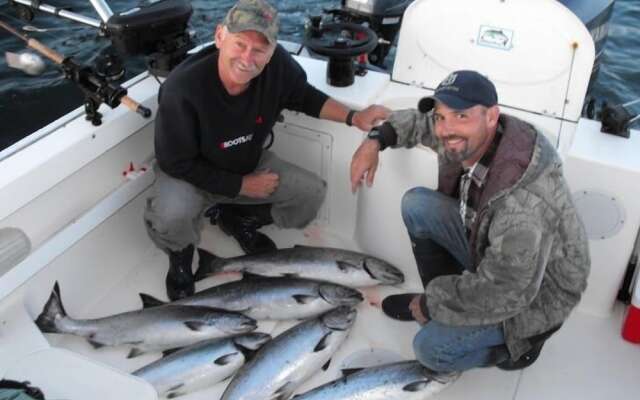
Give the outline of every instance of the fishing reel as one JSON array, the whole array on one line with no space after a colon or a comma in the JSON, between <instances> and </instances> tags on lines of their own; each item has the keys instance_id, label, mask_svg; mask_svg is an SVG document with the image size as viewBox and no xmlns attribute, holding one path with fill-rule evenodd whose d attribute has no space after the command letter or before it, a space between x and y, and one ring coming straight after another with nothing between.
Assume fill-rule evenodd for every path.
<instances>
[{"instance_id":1,"label":"fishing reel","mask_svg":"<svg viewBox=\"0 0 640 400\"><path fill-rule=\"evenodd\" d=\"M640 102L640 98L623 104L611 105L604 100L601 105L600 110L596 110L597 107L595 98L590 98L584 105L582 115L590 119L595 119L601 121L601 132L626 138L630 138L630 127L635 123L640 121L640 114L635 116L629 111L628 107L632 105Z\"/></svg>"},{"instance_id":2,"label":"fishing reel","mask_svg":"<svg viewBox=\"0 0 640 400\"><path fill-rule=\"evenodd\" d=\"M100 125L102 121L102 115L98 110L99 106L104 103L113 108L117 107L120 103L120 99L127 94L127 90L119 85L114 83L97 73L93 68L78 64L71 58L67 58L62 62L61 67L66 78L74 82L81 90L85 97L85 105L86 119L90 121L96 126Z\"/></svg>"}]
</instances>

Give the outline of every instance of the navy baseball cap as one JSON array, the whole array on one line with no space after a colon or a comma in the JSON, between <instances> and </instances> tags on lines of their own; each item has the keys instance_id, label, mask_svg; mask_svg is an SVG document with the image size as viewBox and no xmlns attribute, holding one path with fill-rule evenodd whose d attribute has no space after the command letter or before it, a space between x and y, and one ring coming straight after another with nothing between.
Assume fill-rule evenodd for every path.
<instances>
[{"instance_id":1,"label":"navy baseball cap","mask_svg":"<svg viewBox=\"0 0 640 400\"><path fill-rule=\"evenodd\" d=\"M494 84L488 79L476 71L466 70L461 70L450 73L439 85L432 96L426 97L421 99L418 104L418 108L421 112L425 113L431 110L434 106L436 100L455 110L464 110L477 105L482 105L488 107L494 106L498 103L497 94Z\"/></svg>"}]
</instances>

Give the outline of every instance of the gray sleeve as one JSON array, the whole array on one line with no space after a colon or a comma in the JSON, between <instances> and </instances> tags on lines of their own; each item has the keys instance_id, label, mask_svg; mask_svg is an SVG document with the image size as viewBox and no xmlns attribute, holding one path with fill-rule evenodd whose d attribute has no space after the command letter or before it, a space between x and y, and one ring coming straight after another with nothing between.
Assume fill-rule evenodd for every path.
<instances>
[{"instance_id":1,"label":"gray sleeve","mask_svg":"<svg viewBox=\"0 0 640 400\"><path fill-rule=\"evenodd\" d=\"M407 109L403 110L394 111L389 118L386 123L393 128L397 139L389 145L395 148L401 147L410 148L421 144L436 150L438 146L438 142L435 136L432 121L432 113L423 113L415 109Z\"/></svg>"}]
</instances>

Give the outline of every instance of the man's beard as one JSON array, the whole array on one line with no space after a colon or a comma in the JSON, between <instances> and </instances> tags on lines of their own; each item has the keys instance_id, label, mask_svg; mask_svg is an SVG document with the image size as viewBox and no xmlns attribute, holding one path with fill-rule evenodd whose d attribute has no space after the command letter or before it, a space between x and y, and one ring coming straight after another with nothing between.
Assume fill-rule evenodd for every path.
<instances>
[{"instance_id":1,"label":"man's beard","mask_svg":"<svg viewBox=\"0 0 640 400\"><path fill-rule=\"evenodd\" d=\"M464 147L461 151L448 150L444 144L443 145L444 151L444 155L447 160L451 162L462 162L469 158L472 152L470 150L467 141Z\"/></svg>"}]
</instances>

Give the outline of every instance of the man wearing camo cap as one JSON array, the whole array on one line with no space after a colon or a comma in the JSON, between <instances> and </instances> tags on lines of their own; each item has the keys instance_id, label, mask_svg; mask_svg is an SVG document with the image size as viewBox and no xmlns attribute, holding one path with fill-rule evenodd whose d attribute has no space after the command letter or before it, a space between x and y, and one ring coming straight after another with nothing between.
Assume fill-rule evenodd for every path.
<instances>
[{"instance_id":1,"label":"man wearing camo cap","mask_svg":"<svg viewBox=\"0 0 640 400\"><path fill-rule=\"evenodd\" d=\"M275 243L256 229L271 223L284 228L302 228L314 219L325 197L326 183L317 175L282 160L263 147L283 108L298 111L314 117L352 124L366 132L390 112L382 106L372 106L360 111L351 110L310 85L304 71L277 41L279 19L277 10L263 0L239 0L228 12L224 20L215 30L215 47L207 48L188 58L172 72L162 86L159 96L159 107L155 125L156 179L152 196L148 200L144 218L149 235L156 245L168 253L170 265L166 280L168 297L174 299L194 293L194 282L191 269L194 250L199 241L204 216L208 216L226 233L234 237L246 253L257 253L276 249Z\"/></svg>"}]
</instances>

